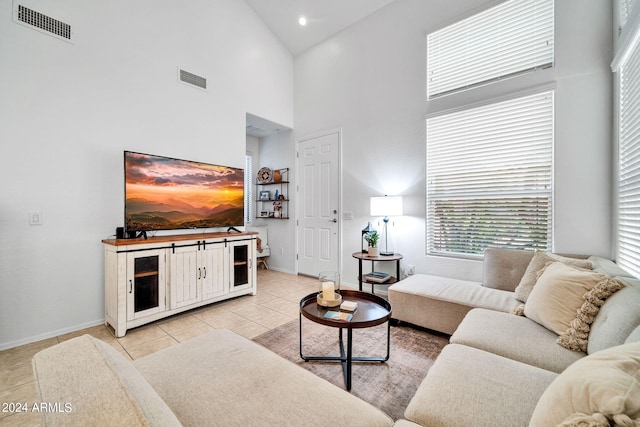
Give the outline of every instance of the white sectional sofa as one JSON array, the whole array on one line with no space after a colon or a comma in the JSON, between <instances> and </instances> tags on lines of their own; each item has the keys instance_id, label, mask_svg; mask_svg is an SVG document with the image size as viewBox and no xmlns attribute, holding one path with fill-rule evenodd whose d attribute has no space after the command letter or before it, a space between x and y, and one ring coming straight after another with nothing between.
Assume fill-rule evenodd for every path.
<instances>
[{"instance_id":1,"label":"white sectional sofa","mask_svg":"<svg viewBox=\"0 0 640 427\"><path fill-rule=\"evenodd\" d=\"M426 275L415 275L388 288L394 318L451 334L450 344L445 347L428 373L405 412L405 419L395 422L399 426L519 426L572 425L579 426L640 425L640 281L631 277L611 261L597 257L588 257L595 272L611 275L622 281L625 286L605 299L590 327L586 351L570 350L558 344L559 334L526 317L510 313L523 303L516 298L516 288L534 263L533 254L501 249L487 250L484 263L484 283L467 282ZM616 375L624 370L620 364L632 370L621 383L626 389L617 388ZM577 413L583 413L584 425L576 421ZM615 413L619 423L612 421Z\"/></svg>"}]
</instances>

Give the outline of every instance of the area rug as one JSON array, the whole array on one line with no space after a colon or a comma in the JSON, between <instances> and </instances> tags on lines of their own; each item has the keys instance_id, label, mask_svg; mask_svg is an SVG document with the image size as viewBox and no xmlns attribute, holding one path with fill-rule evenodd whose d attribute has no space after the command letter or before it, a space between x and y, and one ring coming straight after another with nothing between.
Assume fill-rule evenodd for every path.
<instances>
[{"instance_id":1,"label":"area rug","mask_svg":"<svg viewBox=\"0 0 640 427\"><path fill-rule=\"evenodd\" d=\"M430 333L424 330L402 324L391 328L391 338L390 357L387 362L354 362L352 372L352 386L351 393L381 409L395 420L403 417L405 409L418 387L442 349L448 342L448 336ZM336 362L303 361L300 356L299 331L299 320L294 320L254 338L254 341L320 377L344 389L345 385L341 364ZM302 352L306 356L339 356L338 329L317 324L303 318L302 324L303 340ZM386 352L386 324L364 329L353 329L353 356L384 356ZM346 346L346 331L344 331L344 338Z\"/></svg>"}]
</instances>

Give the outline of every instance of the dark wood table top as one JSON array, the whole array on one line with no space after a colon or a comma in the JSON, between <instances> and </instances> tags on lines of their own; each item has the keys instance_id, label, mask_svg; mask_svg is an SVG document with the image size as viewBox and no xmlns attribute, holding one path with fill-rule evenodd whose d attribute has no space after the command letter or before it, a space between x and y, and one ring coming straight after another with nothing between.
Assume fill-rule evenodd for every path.
<instances>
[{"instance_id":1,"label":"dark wood table top","mask_svg":"<svg viewBox=\"0 0 640 427\"><path fill-rule=\"evenodd\" d=\"M338 307L326 307L320 306L317 302L317 293L313 293L306 296L300 301L300 312L304 317L317 323L333 327L344 328L365 328L381 324L387 321L391 318L391 306L388 301L376 295L364 292L353 290L339 290L344 301L352 301L357 302L357 307L350 321L343 321L326 318L323 316L329 311L340 311Z\"/></svg>"}]
</instances>

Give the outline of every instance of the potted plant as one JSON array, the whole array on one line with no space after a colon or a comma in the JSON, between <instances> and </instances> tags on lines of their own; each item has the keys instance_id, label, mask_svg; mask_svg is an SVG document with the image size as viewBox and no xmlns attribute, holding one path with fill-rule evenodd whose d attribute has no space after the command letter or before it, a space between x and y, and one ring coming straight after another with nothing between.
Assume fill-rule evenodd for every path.
<instances>
[{"instance_id":1,"label":"potted plant","mask_svg":"<svg viewBox=\"0 0 640 427\"><path fill-rule=\"evenodd\" d=\"M368 244L368 255L372 257L377 257L379 254L379 249L377 246L380 236L376 230L366 233L364 237Z\"/></svg>"}]
</instances>

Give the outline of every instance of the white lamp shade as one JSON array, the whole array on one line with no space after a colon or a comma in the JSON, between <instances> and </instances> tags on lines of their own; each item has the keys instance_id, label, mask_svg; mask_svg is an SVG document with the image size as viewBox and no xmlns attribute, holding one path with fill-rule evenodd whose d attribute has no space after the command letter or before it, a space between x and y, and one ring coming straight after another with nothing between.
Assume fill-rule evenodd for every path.
<instances>
[{"instance_id":1,"label":"white lamp shade","mask_svg":"<svg viewBox=\"0 0 640 427\"><path fill-rule=\"evenodd\" d=\"M370 216L399 216L403 215L403 204L401 196L384 196L380 197L370 197Z\"/></svg>"}]
</instances>

